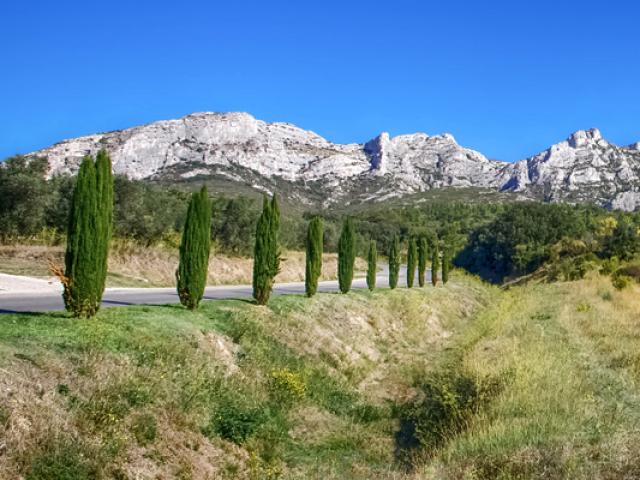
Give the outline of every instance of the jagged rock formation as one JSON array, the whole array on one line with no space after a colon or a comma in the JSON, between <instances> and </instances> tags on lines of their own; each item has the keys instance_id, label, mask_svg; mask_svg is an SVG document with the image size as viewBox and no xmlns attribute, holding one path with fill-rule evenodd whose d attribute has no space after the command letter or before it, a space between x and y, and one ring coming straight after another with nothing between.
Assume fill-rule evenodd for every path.
<instances>
[{"instance_id":1,"label":"jagged rock formation","mask_svg":"<svg viewBox=\"0 0 640 480\"><path fill-rule=\"evenodd\" d=\"M166 179L177 181L215 179L233 184L243 184L257 190L270 190L284 184L290 185L290 196L303 202L352 201L378 200L442 187L479 187L518 192L524 196L542 197L550 201L593 201L614 208L634 209L640 205L640 142L627 147L617 147L603 139L598 130L578 131L566 140L533 157L513 163L490 160L480 153L460 146L450 134L431 136L422 133L392 137L384 133L364 144L334 144L316 134L286 123L265 123L245 113L197 113L178 119L158 122L128 129L67 140L28 155L48 157L51 174L74 173L83 157L105 147L111 153L115 172L136 179Z\"/></svg>"},{"instance_id":2,"label":"jagged rock formation","mask_svg":"<svg viewBox=\"0 0 640 480\"><path fill-rule=\"evenodd\" d=\"M559 143L532 157L514 164L512 169L507 169L511 184L503 187L518 191L540 192L546 200L555 201L565 200L576 201L590 201L613 208L632 210L640 205L640 151L629 147L618 147L606 141L597 129L575 132L566 141Z\"/></svg>"}]
</instances>

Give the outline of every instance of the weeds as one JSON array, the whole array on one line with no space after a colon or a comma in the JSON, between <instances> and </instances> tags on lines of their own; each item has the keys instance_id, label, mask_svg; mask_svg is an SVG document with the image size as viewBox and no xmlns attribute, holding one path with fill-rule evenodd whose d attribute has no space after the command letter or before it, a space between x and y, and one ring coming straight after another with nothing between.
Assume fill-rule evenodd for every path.
<instances>
[{"instance_id":1,"label":"weeds","mask_svg":"<svg viewBox=\"0 0 640 480\"><path fill-rule=\"evenodd\" d=\"M41 444L39 450L34 456L26 476L26 480L92 480L99 477L101 470L98 461L99 457L93 452L83 447L82 443L77 440L64 437L51 437Z\"/></svg>"}]
</instances>

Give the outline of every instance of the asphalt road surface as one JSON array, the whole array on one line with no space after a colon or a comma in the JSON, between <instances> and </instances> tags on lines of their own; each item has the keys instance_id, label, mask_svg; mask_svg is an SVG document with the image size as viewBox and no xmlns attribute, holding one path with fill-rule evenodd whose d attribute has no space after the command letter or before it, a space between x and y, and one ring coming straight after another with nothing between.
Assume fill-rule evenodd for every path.
<instances>
[{"instance_id":1,"label":"asphalt road surface","mask_svg":"<svg viewBox=\"0 0 640 480\"><path fill-rule=\"evenodd\" d=\"M162 305L179 303L179 299L175 288L108 288L105 292L102 303L104 307L110 307L132 305ZM59 293L43 292L31 294L27 293L5 294L0 295L0 313L33 312L40 312L60 310L64 309L62 298ZM203 300L232 299L252 298L252 285L224 285L206 288ZM304 282L275 284L273 292L274 295L304 293ZM338 292L338 281L325 281L319 283L319 292ZM377 274L377 287L384 288L388 287L388 274L386 269ZM354 279L352 288L357 289L366 288L366 281L363 277ZM406 287L406 269L402 268L399 278L398 287ZM427 281L430 282L430 271L426 272Z\"/></svg>"}]
</instances>

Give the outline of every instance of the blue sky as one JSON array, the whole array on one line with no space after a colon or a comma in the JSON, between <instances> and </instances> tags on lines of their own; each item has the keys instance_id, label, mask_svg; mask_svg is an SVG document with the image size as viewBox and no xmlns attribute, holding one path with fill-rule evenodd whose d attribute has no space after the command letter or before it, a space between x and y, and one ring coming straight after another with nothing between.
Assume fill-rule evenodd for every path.
<instances>
[{"instance_id":1,"label":"blue sky","mask_svg":"<svg viewBox=\"0 0 640 480\"><path fill-rule=\"evenodd\" d=\"M246 111L266 121L289 121L338 142L364 142L384 130L394 135L422 131L431 134L451 132L459 142L490 157L511 161L529 156L567 137L573 130L598 127L609 140L622 145L640 140L640 2L634 1L423 1L366 2L326 0L322 2L286 1L114 1L104 2L3 0L0 13L0 158L46 146L63 138L127 127L198 111Z\"/></svg>"}]
</instances>

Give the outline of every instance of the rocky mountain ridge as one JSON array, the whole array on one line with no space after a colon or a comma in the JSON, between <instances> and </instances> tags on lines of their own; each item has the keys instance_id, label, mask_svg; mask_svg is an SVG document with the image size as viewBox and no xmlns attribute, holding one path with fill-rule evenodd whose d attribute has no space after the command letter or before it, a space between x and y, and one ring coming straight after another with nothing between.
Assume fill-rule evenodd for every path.
<instances>
[{"instance_id":1,"label":"rocky mountain ridge","mask_svg":"<svg viewBox=\"0 0 640 480\"><path fill-rule=\"evenodd\" d=\"M115 172L136 179L187 181L215 179L233 186L240 184L261 191L270 191L278 184L290 185L292 196L304 203L338 201L343 202L379 200L446 187L476 187L515 192L522 196L540 198L550 201L592 201L608 207L632 210L640 206L640 142L621 148L606 141L597 129L577 131L567 139L532 157L513 163L490 160L480 153L460 146L450 134L431 136L421 133L391 137L385 132L363 144L335 144L314 133L287 123L265 123L246 113L214 113L204 112L127 129L66 140L27 155L48 157L51 175L75 172L84 156L105 148L111 153Z\"/></svg>"}]
</instances>

